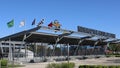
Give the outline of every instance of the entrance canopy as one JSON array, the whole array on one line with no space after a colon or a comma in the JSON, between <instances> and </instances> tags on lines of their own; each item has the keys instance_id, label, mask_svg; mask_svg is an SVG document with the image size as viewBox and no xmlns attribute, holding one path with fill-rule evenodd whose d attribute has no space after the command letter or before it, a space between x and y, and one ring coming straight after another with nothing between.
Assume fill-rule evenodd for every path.
<instances>
[{"instance_id":1,"label":"entrance canopy","mask_svg":"<svg viewBox=\"0 0 120 68\"><path fill-rule=\"evenodd\" d=\"M56 42L56 41L60 35L59 34L55 34L43 32L38 32L36 31L43 28L43 27L43 26L40 26L27 30L13 34L2 38L0 38L0 41L7 41L11 40L12 41L24 41L28 43L44 43L55 44ZM74 45L78 45L78 42L83 38L81 37L72 36L68 35L69 36L63 36L62 39L57 43L60 44L65 44ZM95 40L89 39L85 39L81 44L82 45L95 45L93 44L97 41ZM97 44L100 45L105 45L108 43L105 41L101 41ZM44 27L44 28L50 29L52 28L46 27ZM58 29L56 30L60 31L63 29ZM69 30L68 32L70 32ZM74 33L73 31L72 33Z\"/></svg>"}]
</instances>

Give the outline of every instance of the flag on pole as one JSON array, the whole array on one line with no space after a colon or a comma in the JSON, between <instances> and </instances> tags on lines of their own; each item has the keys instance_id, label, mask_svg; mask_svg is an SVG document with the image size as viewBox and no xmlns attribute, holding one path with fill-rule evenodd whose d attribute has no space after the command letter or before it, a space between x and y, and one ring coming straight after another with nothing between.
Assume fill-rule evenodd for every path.
<instances>
[{"instance_id":1,"label":"flag on pole","mask_svg":"<svg viewBox=\"0 0 120 68\"><path fill-rule=\"evenodd\" d=\"M14 26L14 20L12 20L7 23L8 28L10 28Z\"/></svg>"},{"instance_id":2,"label":"flag on pole","mask_svg":"<svg viewBox=\"0 0 120 68\"><path fill-rule=\"evenodd\" d=\"M44 19L42 19L38 24L37 26L39 26L43 24L44 23Z\"/></svg>"},{"instance_id":3,"label":"flag on pole","mask_svg":"<svg viewBox=\"0 0 120 68\"><path fill-rule=\"evenodd\" d=\"M32 23L32 25L36 25L35 24L36 19L34 19Z\"/></svg>"},{"instance_id":4,"label":"flag on pole","mask_svg":"<svg viewBox=\"0 0 120 68\"><path fill-rule=\"evenodd\" d=\"M60 31L61 23L60 25L58 20L54 20L53 26L55 27L55 32Z\"/></svg>"},{"instance_id":5,"label":"flag on pole","mask_svg":"<svg viewBox=\"0 0 120 68\"><path fill-rule=\"evenodd\" d=\"M56 19L53 24L53 26L57 27L55 28L60 28L61 24L59 24L59 23Z\"/></svg>"},{"instance_id":6,"label":"flag on pole","mask_svg":"<svg viewBox=\"0 0 120 68\"><path fill-rule=\"evenodd\" d=\"M52 22L48 24L48 27L53 27L53 22Z\"/></svg>"},{"instance_id":7,"label":"flag on pole","mask_svg":"<svg viewBox=\"0 0 120 68\"><path fill-rule=\"evenodd\" d=\"M21 27L25 26L25 21L23 21L25 20L21 21L19 27Z\"/></svg>"}]
</instances>

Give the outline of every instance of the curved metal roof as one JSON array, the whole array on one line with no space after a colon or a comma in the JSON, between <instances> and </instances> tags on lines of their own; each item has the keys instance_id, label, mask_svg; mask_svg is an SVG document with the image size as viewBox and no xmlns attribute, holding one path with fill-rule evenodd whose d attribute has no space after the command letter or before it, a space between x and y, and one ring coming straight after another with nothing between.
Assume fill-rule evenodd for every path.
<instances>
[{"instance_id":1,"label":"curved metal roof","mask_svg":"<svg viewBox=\"0 0 120 68\"><path fill-rule=\"evenodd\" d=\"M12 35L7 36L2 38L0 38L0 41L8 41L10 39L12 41L23 41L25 35L26 36L30 36L28 37L24 40L24 41L28 43L36 42L40 42L52 44L55 44L57 39L59 35L58 34L54 34L39 32L37 32L35 31L41 28L41 26L37 27L36 27L32 29L23 31L18 33L16 33ZM69 36L65 36L57 43L60 44L68 44L69 42L69 45L78 45L78 41L79 42L81 38L79 37ZM85 45L95 45L93 44L97 41L93 40L85 40L80 44ZM108 43L106 42L99 42L98 45L105 45Z\"/></svg>"}]
</instances>

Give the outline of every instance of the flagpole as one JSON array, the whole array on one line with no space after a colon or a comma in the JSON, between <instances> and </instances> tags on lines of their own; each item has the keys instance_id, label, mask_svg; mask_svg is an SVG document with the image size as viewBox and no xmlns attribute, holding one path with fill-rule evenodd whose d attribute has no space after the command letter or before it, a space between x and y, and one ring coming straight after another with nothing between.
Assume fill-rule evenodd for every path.
<instances>
[{"instance_id":1,"label":"flagpole","mask_svg":"<svg viewBox=\"0 0 120 68\"><path fill-rule=\"evenodd\" d=\"M12 34L14 34L15 30L14 32L15 28L14 26L12 29Z\"/></svg>"}]
</instances>

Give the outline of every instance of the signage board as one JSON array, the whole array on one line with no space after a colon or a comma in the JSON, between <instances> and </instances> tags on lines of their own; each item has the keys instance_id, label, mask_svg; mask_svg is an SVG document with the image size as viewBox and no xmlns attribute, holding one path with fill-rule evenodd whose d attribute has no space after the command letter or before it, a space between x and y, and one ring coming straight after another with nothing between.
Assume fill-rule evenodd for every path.
<instances>
[{"instance_id":1,"label":"signage board","mask_svg":"<svg viewBox=\"0 0 120 68\"><path fill-rule=\"evenodd\" d=\"M115 38L115 34L110 33L97 30L84 27L80 26L77 27L79 33L80 32L81 32L93 35L103 36L109 38Z\"/></svg>"}]
</instances>

